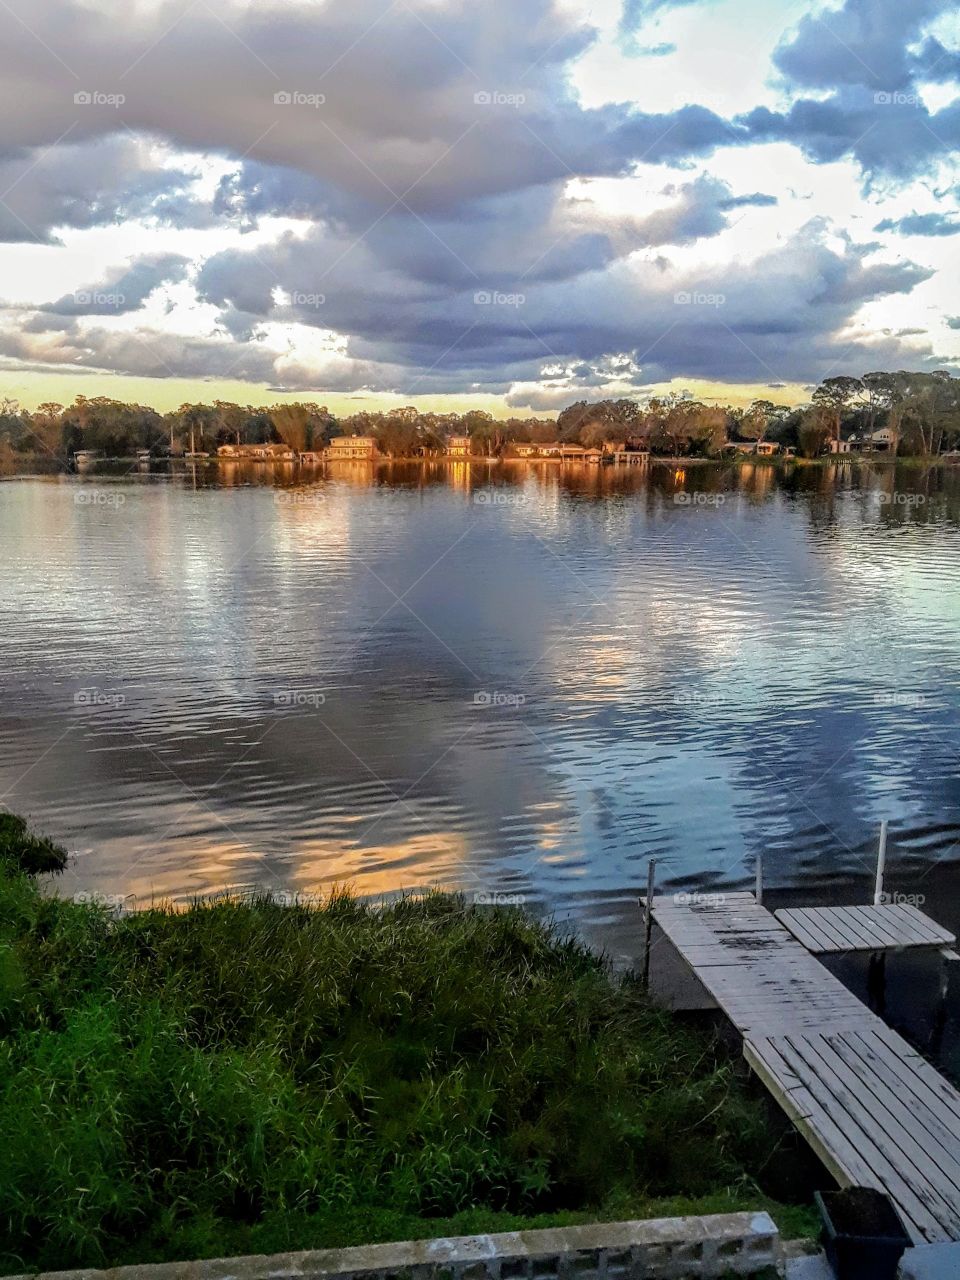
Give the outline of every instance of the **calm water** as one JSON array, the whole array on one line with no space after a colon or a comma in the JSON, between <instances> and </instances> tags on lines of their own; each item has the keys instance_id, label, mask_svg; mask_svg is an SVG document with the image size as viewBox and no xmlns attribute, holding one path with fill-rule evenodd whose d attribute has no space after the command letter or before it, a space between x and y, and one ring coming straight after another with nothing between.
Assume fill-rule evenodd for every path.
<instances>
[{"instance_id":1,"label":"calm water","mask_svg":"<svg viewBox=\"0 0 960 1280\"><path fill-rule=\"evenodd\" d=\"M769 884L802 899L865 900L880 818L891 820L889 887L920 896L943 923L960 925L960 645L960 469L808 468L782 479L770 468L620 471L587 467L357 465L304 482L233 466L167 473L22 479L0 484L0 797L77 853L62 891L179 898L250 883L311 893L347 881L364 894L435 884L482 894L517 894L624 950L651 854L664 889L751 884L756 853L763 849Z\"/></svg>"}]
</instances>

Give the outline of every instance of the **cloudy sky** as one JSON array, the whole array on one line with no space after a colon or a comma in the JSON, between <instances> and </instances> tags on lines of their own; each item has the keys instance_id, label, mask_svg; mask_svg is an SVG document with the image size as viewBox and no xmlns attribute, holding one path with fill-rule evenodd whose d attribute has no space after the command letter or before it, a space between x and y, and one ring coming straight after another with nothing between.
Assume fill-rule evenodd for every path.
<instances>
[{"instance_id":1,"label":"cloudy sky","mask_svg":"<svg viewBox=\"0 0 960 1280\"><path fill-rule=\"evenodd\" d=\"M739 403L759 394L794 402L825 375L881 368L960 368L960 188L954 159L960 142L960 16L952 0L565 0L269 0L246 4L222 0L3 0L0 15L0 392L27 404L102 393L168 407L187 399L319 399L341 412L393 402L526 413L608 394L645 394L668 386Z\"/></svg>"}]
</instances>

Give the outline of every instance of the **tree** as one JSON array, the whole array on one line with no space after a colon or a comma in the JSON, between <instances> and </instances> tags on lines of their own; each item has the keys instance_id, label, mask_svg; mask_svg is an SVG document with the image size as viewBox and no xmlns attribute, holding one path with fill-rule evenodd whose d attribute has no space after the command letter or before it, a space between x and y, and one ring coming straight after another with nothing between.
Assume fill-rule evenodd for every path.
<instances>
[{"instance_id":1,"label":"tree","mask_svg":"<svg viewBox=\"0 0 960 1280\"><path fill-rule=\"evenodd\" d=\"M295 403L277 405L271 408L269 413L272 424L283 443L296 452L302 452L310 448L312 443L312 432L309 413L304 405Z\"/></svg>"},{"instance_id":2,"label":"tree","mask_svg":"<svg viewBox=\"0 0 960 1280\"><path fill-rule=\"evenodd\" d=\"M859 378L844 376L826 378L814 392L812 398L815 405L824 407L830 414L828 421L832 427L834 438L839 443L843 412L856 397L864 393L864 385Z\"/></svg>"},{"instance_id":3,"label":"tree","mask_svg":"<svg viewBox=\"0 0 960 1280\"><path fill-rule=\"evenodd\" d=\"M243 429L249 418L249 410L235 403L218 400L213 403L217 414L217 439L218 443L230 440L240 446Z\"/></svg>"},{"instance_id":4,"label":"tree","mask_svg":"<svg viewBox=\"0 0 960 1280\"><path fill-rule=\"evenodd\" d=\"M741 414L737 422L738 433L743 439L763 441L773 427L781 425L790 412L788 407L774 404L771 400L758 399L753 401L746 413Z\"/></svg>"},{"instance_id":5,"label":"tree","mask_svg":"<svg viewBox=\"0 0 960 1280\"><path fill-rule=\"evenodd\" d=\"M803 410L798 430L798 438L801 451L805 457L810 458L818 456L831 435L834 412L830 406L821 403L808 406Z\"/></svg>"}]
</instances>

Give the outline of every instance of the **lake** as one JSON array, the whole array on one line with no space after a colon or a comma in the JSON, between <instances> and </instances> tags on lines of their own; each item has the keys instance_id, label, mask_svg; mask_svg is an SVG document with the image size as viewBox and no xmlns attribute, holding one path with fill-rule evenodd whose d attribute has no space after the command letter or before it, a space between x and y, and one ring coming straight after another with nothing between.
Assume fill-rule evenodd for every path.
<instances>
[{"instance_id":1,"label":"lake","mask_svg":"<svg viewBox=\"0 0 960 1280\"><path fill-rule=\"evenodd\" d=\"M890 819L888 887L920 900L943 924L960 927L960 469L881 465L604 468L478 462L334 466L309 472L232 463L21 478L0 484L0 798L76 853L60 892L98 892L133 905L248 885L311 895L345 882L367 895L437 885L553 911L624 955L635 949L636 903L651 855L665 891L751 885L760 849L769 889L800 900L865 901L871 891L879 821Z\"/></svg>"}]
</instances>

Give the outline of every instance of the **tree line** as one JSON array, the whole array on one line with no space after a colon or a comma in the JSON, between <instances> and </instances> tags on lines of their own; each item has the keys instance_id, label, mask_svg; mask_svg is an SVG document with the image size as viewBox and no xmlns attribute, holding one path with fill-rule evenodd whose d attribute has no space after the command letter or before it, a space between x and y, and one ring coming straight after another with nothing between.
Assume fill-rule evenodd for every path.
<instances>
[{"instance_id":1,"label":"tree line","mask_svg":"<svg viewBox=\"0 0 960 1280\"><path fill-rule=\"evenodd\" d=\"M264 408L217 400L211 404L187 403L163 415L151 407L100 397L79 396L68 406L47 402L28 412L11 399L0 401L0 462L14 454L44 455L65 460L82 448L121 458L147 448L158 457L189 452L214 452L223 444L283 443L297 451L322 449L335 434L372 435L382 453L390 458L442 454L450 435L468 436L475 455L502 455L515 443L576 443L591 447L614 443L674 456L717 456L729 442L771 440L812 457L822 453L830 440L867 439L877 430L888 427L900 454L927 455L960 446L960 380L938 370L932 373L882 372L826 378L812 393L809 403L794 407L759 398L746 408L707 404L684 395L580 401L565 407L554 419L513 417L499 420L481 409L460 413L422 412L412 406L336 417L325 405L298 401Z\"/></svg>"}]
</instances>

